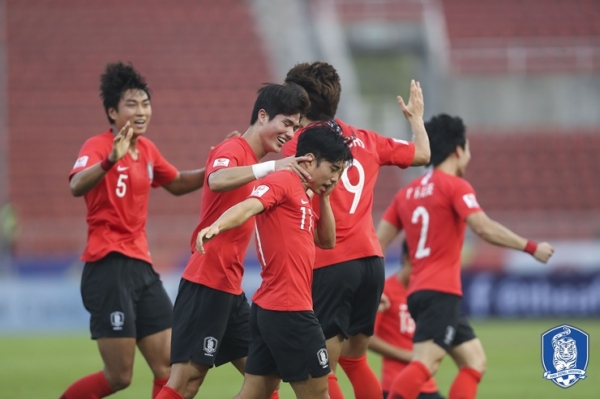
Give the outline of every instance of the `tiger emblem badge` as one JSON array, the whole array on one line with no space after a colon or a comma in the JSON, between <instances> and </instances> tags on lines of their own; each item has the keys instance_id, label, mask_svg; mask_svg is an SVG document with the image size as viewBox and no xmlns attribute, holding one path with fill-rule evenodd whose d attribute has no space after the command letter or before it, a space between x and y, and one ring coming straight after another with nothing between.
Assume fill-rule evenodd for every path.
<instances>
[{"instance_id":1,"label":"tiger emblem badge","mask_svg":"<svg viewBox=\"0 0 600 399\"><path fill-rule=\"evenodd\" d=\"M547 331L541 336L542 340L542 363L545 371L543 375L545 379L550 380L562 388L568 388L572 386L581 379L586 379L586 369L588 365L589 351L589 337L587 333L575 327L568 325L561 325Z\"/></svg>"}]
</instances>

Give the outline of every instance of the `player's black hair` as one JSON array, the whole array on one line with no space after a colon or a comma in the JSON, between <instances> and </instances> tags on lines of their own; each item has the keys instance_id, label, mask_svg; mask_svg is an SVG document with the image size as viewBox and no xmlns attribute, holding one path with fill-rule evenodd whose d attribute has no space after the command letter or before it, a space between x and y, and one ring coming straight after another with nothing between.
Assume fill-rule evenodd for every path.
<instances>
[{"instance_id":1,"label":"player's black hair","mask_svg":"<svg viewBox=\"0 0 600 399\"><path fill-rule=\"evenodd\" d=\"M128 90L142 90L148 95L149 100L151 96L150 90L144 77L134 69L131 63L127 64L120 61L107 64L105 71L100 78L100 97L102 98L105 111L108 119L111 124L114 122L108 113L109 108L118 109L119 102L124 94Z\"/></svg>"},{"instance_id":2,"label":"player's black hair","mask_svg":"<svg viewBox=\"0 0 600 399\"><path fill-rule=\"evenodd\" d=\"M310 107L306 114L307 118L314 121L318 121L334 119L340 99L341 89L340 77L333 66L325 62L315 62L313 63L300 63L289 70L285 79L285 83L295 83L303 87L308 93L310 100Z\"/></svg>"},{"instance_id":3,"label":"player's black hair","mask_svg":"<svg viewBox=\"0 0 600 399\"><path fill-rule=\"evenodd\" d=\"M431 154L430 165L437 166L447 159L458 147L465 148L466 142L466 127L460 117L453 117L446 114L440 114L433 117L429 121L424 124L430 141Z\"/></svg>"},{"instance_id":4,"label":"player's black hair","mask_svg":"<svg viewBox=\"0 0 600 399\"><path fill-rule=\"evenodd\" d=\"M340 161L349 164L354 160L349 146L349 142L348 138L342 135L340 127L334 120L327 121L313 124L306 127L304 131L299 135L297 147L296 156L300 156L312 153L315 157L318 165L324 160L334 164Z\"/></svg>"},{"instance_id":5,"label":"player's black hair","mask_svg":"<svg viewBox=\"0 0 600 399\"><path fill-rule=\"evenodd\" d=\"M262 108L268 115L270 120L279 114L285 115L304 114L309 107L310 103L307 93L301 86L294 84L266 84L258 90L258 95L252 113L250 123L252 125L257 121L259 112Z\"/></svg>"}]
</instances>

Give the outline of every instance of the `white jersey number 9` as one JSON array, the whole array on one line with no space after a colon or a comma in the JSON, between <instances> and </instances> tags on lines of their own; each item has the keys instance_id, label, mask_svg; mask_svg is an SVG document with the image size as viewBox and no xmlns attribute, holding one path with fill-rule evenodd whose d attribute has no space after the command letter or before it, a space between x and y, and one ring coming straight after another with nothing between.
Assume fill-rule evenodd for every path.
<instances>
[{"instance_id":1,"label":"white jersey number 9","mask_svg":"<svg viewBox=\"0 0 600 399\"><path fill-rule=\"evenodd\" d=\"M361 197L365 182L365 172L363 167L357 159L354 159L351 166L345 169L341 177L342 182L344 187L349 193L354 194L354 196L351 207L349 213L354 214L358 206ZM358 173L359 179L357 184L353 185L350 181L348 177L348 170L353 167L356 167Z\"/></svg>"}]
</instances>

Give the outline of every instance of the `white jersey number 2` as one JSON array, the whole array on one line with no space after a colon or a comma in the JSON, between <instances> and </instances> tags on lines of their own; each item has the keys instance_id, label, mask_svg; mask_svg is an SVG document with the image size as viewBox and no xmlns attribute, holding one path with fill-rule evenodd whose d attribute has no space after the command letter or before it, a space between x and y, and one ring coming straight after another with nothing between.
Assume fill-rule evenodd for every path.
<instances>
[{"instance_id":1,"label":"white jersey number 2","mask_svg":"<svg viewBox=\"0 0 600 399\"><path fill-rule=\"evenodd\" d=\"M354 159L351 166L345 169L341 177L342 182L344 187L349 193L354 194L354 196L351 207L349 211L350 214L354 214L358 206L361 197L365 182L365 172L363 167L357 159ZM358 173L359 179L357 184L353 185L350 181L348 177L348 170L352 167L356 167Z\"/></svg>"},{"instance_id":2,"label":"white jersey number 2","mask_svg":"<svg viewBox=\"0 0 600 399\"><path fill-rule=\"evenodd\" d=\"M413 212L411 221L413 224L417 224L420 218L422 220L421 231L420 236L415 255L415 259L421 259L429 256L431 252L430 248L426 247L426 243L429 224L429 214L426 209L422 206L418 206Z\"/></svg>"}]
</instances>

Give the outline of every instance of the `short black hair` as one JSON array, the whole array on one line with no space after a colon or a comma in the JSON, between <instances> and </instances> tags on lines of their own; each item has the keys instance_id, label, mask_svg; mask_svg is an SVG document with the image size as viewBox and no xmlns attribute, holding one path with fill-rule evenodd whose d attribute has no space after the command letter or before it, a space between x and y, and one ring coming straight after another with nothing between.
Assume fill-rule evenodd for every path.
<instances>
[{"instance_id":1,"label":"short black hair","mask_svg":"<svg viewBox=\"0 0 600 399\"><path fill-rule=\"evenodd\" d=\"M324 160L334 164L341 161L349 165L353 160L353 156L350 149L348 138L342 135L342 131L339 125L335 121L332 120L323 122L310 124L305 129L299 136L297 145L296 156L302 156L310 153L314 154L318 165Z\"/></svg>"},{"instance_id":2,"label":"short black hair","mask_svg":"<svg viewBox=\"0 0 600 399\"><path fill-rule=\"evenodd\" d=\"M303 87L308 93L310 100L310 107L306 114L307 118L314 121L319 121L331 119L335 117L340 99L342 89L339 75L333 66L325 62L318 62L309 63L299 63L289 70L285 79L285 83L295 83Z\"/></svg>"},{"instance_id":3,"label":"short black hair","mask_svg":"<svg viewBox=\"0 0 600 399\"><path fill-rule=\"evenodd\" d=\"M424 124L430 141L431 154L430 165L437 166L443 162L455 151L457 146L459 146L464 149L466 144L466 128L461 118L450 116L446 114L440 114L433 117L429 121Z\"/></svg>"},{"instance_id":4,"label":"short black hair","mask_svg":"<svg viewBox=\"0 0 600 399\"><path fill-rule=\"evenodd\" d=\"M262 108L268 115L270 120L279 114L285 115L304 114L310 105L310 101L306 92L301 86L294 84L274 84L266 84L258 90L258 95L251 116L250 125L252 125L257 121L259 112Z\"/></svg>"},{"instance_id":5,"label":"short black hair","mask_svg":"<svg viewBox=\"0 0 600 399\"><path fill-rule=\"evenodd\" d=\"M115 121L108 115L108 110L112 108L117 110L119 102L126 91L131 90L141 90L147 93L149 100L151 96L149 88L144 77L134 69L131 63L126 64L121 61L107 64L105 71L100 78L100 97L102 98L105 111L109 121L112 125Z\"/></svg>"}]
</instances>

